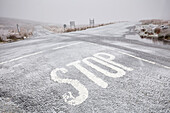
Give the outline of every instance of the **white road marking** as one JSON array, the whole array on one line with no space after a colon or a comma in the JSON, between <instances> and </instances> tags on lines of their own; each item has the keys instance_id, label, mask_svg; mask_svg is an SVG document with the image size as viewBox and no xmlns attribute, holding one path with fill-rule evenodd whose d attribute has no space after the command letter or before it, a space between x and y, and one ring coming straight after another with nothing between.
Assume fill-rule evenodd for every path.
<instances>
[{"instance_id":1,"label":"white road marking","mask_svg":"<svg viewBox=\"0 0 170 113\"><path fill-rule=\"evenodd\" d=\"M135 56L127 53L126 52L118 51L120 53L134 58L148 63L155 65L160 66L166 69L170 69L170 67L168 66L163 65L152 61L149 61L149 60L138 57ZM104 48L109 49L115 51L115 49L105 46L103 46ZM99 44L92 43L88 42L91 44L99 46ZM100 44L100 46L101 46L101 45Z\"/></svg>"},{"instance_id":2,"label":"white road marking","mask_svg":"<svg viewBox=\"0 0 170 113\"><path fill-rule=\"evenodd\" d=\"M107 53L98 53L94 55L93 56L100 59L109 63L117 66L122 68L123 69L128 71L132 71L133 69L125 66L121 64L117 63L111 60L114 60L115 58L116 57ZM100 55L108 56L108 58L106 58Z\"/></svg>"},{"instance_id":3,"label":"white road marking","mask_svg":"<svg viewBox=\"0 0 170 113\"><path fill-rule=\"evenodd\" d=\"M25 58L36 55L40 54L46 51L40 51L38 52L26 55L16 58L9 60L8 61L0 62L0 65L3 64L9 63L15 61ZM76 45L84 42L78 42L76 43L75 43L67 45L54 48L52 50L62 49L63 48L75 45Z\"/></svg>"},{"instance_id":4,"label":"white road marking","mask_svg":"<svg viewBox=\"0 0 170 113\"><path fill-rule=\"evenodd\" d=\"M105 62L96 58L92 57L88 57L84 59L83 60L84 64L85 63L94 69L100 72L109 77L115 78L120 77L121 77L127 73L123 70L119 68ZM115 73L112 73L106 70L99 67L88 61L89 59L97 62L114 70L118 72Z\"/></svg>"},{"instance_id":5,"label":"white road marking","mask_svg":"<svg viewBox=\"0 0 170 113\"><path fill-rule=\"evenodd\" d=\"M95 75L89 71L85 68L83 67L79 64L81 62L79 61L75 61L77 62L73 62L69 64L66 65L69 66L73 66L77 68L75 69L77 69L82 73L85 75L91 80L99 86L103 88L107 88L108 84L101 79L97 77L95 76L97 75Z\"/></svg>"},{"instance_id":6,"label":"white road marking","mask_svg":"<svg viewBox=\"0 0 170 113\"><path fill-rule=\"evenodd\" d=\"M93 55L95 57L88 57L83 59L82 62L101 73L105 75L106 76L114 78L120 77L126 74L126 72L124 71L126 69L132 71L133 69L124 66L120 64L118 64L114 62L113 64L120 66L118 67L117 67L107 62L111 62L111 60L115 59L115 56L105 53L98 53ZM79 96L75 97L74 97L70 91L64 94L63 97L64 101L69 104L72 105L78 105L84 102L88 97L88 91L84 85L80 83L77 79L63 79L57 76L57 73L64 74L68 72L68 70L64 68L55 68L51 73L51 79L56 82L61 83L65 83L70 85L74 87L78 92ZM94 83L103 88L107 88L108 87L108 83L104 81L100 78L95 75L80 64L81 62L80 60L73 62L66 65L67 66L73 66L88 78L94 82ZM104 66L105 66L116 71L117 72L112 73L90 62L89 60L92 60L101 64ZM99 55L104 55L108 57L109 58L106 58ZM119 68L119 67L126 68L124 69ZM99 58L96 58L97 57ZM106 60L108 61L105 61Z\"/></svg>"},{"instance_id":7,"label":"white road marking","mask_svg":"<svg viewBox=\"0 0 170 113\"><path fill-rule=\"evenodd\" d=\"M41 52L37 52L32 54L25 55L21 57L16 58L6 61L0 63L0 64L4 64L8 63L22 59L28 57L36 55L43 53L43 51L39 51Z\"/></svg>"},{"instance_id":8,"label":"white road marking","mask_svg":"<svg viewBox=\"0 0 170 113\"><path fill-rule=\"evenodd\" d=\"M124 52L118 51L120 53L134 58L148 63L156 65L163 67L167 69L170 69L170 67L164 65L151 61L138 57L135 56Z\"/></svg>"},{"instance_id":9,"label":"white road marking","mask_svg":"<svg viewBox=\"0 0 170 113\"><path fill-rule=\"evenodd\" d=\"M54 48L52 49L55 50L67 47L79 44L84 43L82 42L78 42L76 43L75 43L67 45Z\"/></svg>"},{"instance_id":10,"label":"white road marking","mask_svg":"<svg viewBox=\"0 0 170 113\"><path fill-rule=\"evenodd\" d=\"M74 98L71 92L69 92L64 94L63 97L64 101L69 104L72 105L78 105L84 102L88 97L88 91L85 86L78 81L79 80L67 79L63 79L58 77L56 73L59 71L61 71L63 73L67 73L68 71L64 68L58 68L54 69L51 73L51 79L56 82L60 83L64 83L72 85L78 92L79 96L75 97Z\"/></svg>"},{"instance_id":11,"label":"white road marking","mask_svg":"<svg viewBox=\"0 0 170 113\"><path fill-rule=\"evenodd\" d=\"M170 69L170 67L160 64L156 63L156 65L166 68L166 69Z\"/></svg>"},{"instance_id":12,"label":"white road marking","mask_svg":"<svg viewBox=\"0 0 170 113\"><path fill-rule=\"evenodd\" d=\"M156 63L142 58L138 57L135 56L124 52L118 51L120 53L134 58L140 60L153 64L157 64Z\"/></svg>"}]
</instances>

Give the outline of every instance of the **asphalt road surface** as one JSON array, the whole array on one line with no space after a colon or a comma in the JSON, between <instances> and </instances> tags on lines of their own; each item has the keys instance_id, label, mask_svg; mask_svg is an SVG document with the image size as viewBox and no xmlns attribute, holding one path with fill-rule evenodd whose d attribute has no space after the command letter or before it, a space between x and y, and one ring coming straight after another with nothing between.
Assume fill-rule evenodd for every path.
<instances>
[{"instance_id":1,"label":"asphalt road surface","mask_svg":"<svg viewBox=\"0 0 170 113\"><path fill-rule=\"evenodd\" d=\"M0 112L5 113L83 113L170 113L170 44L165 45L160 42L156 42L152 43L150 40L140 39L133 30L133 26L138 23L126 22L114 24L82 31L59 34L54 34L44 31L43 35L37 35L37 37L32 38L12 43L4 44L0 44Z\"/></svg>"}]
</instances>

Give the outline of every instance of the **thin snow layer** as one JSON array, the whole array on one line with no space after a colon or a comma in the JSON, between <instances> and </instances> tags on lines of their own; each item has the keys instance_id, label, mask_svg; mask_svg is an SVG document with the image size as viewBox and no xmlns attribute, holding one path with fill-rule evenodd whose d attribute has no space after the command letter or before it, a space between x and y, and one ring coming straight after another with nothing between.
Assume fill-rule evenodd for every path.
<instances>
[{"instance_id":1,"label":"thin snow layer","mask_svg":"<svg viewBox=\"0 0 170 113\"><path fill-rule=\"evenodd\" d=\"M120 22L122 23L117 23L105 26L95 28L89 29L82 31L77 31L76 33L90 34L102 36L106 36L110 35L108 36L118 37L122 37L125 33L129 31L127 28L128 27L134 26L135 25L139 23L135 22Z\"/></svg>"},{"instance_id":2,"label":"thin snow layer","mask_svg":"<svg viewBox=\"0 0 170 113\"><path fill-rule=\"evenodd\" d=\"M151 44L155 44L164 45L164 42L162 41L160 41L156 38L150 39L146 38L142 38L138 35L126 35L125 38L127 39L134 40L142 42Z\"/></svg>"},{"instance_id":3,"label":"thin snow layer","mask_svg":"<svg viewBox=\"0 0 170 113\"><path fill-rule=\"evenodd\" d=\"M46 29L41 26L36 26L34 32L33 31L33 36L36 37L47 35L53 34L54 33Z\"/></svg>"}]
</instances>

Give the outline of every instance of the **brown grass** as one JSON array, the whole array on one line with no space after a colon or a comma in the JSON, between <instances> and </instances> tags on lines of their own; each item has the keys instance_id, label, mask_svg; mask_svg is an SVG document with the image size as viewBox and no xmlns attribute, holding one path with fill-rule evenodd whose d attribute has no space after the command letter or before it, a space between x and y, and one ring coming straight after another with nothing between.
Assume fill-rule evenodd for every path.
<instances>
[{"instance_id":1,"label":"brown grass","mask_svg":"<svg viewBox=\"0 0 170 113\"><path fill-rule=\"evenodd\" d=\"M152 19L150 20L141 20L140 23L141 21L143 25L155 24L156 25L170 25L170 20L164 20L156 19Z\"/></svg>"},{"instance_id":2,"label":"brown grass","mask_svg":"<svg viewBox=\"0 0 170 113\"><path fill-rule=\"evenodd\" d=\"M68 28L63 31L65 32L69 32L80 31L92 28L94 28L107 25L111 24L115 24L113 23L108 23L104 24L100 24L93 26L89 26L77 28Z\"/></svg>"},{"instance_id":3,"label":"brown grass","mask_svg":"<svg viewBox=\"0 0 170 113\"><path fill-rule=\"evenodd\" d=\"M33 35L32 30L31 28L31 30L29 29L21 28L21 32L19 34L16 29L12 29L12 28L7 30L5 29L1 29L0 35L1 37L0 38L0 42L12 42L20 40L24 40L24 38L28 38L28 37ZM5 38L2 38L3 37Z\"/></svg>"},{"instance_id":4,"label":"brown grass","mask_svg":"<svg viewBox=\"0 0 170 113\"><path fill-rule=\"evenodd\" d=\"M154 33L159 34L161 31L161 29L159 28L155 28L154 31Z\"/></svg>"},{"instance_id":5,"label":"brown grass","mask_svg":"<svg viewBox=\"0 0 170 113\"><path fill-rule=\"evenodd\" d=\"M167 34L165 37L165 39L170 40L170 34Z\"/></svg>"},{"instance_id":6,"label":"brown grass","mask_svg":"<svg viewBox=\"0 0 170 113\"><path fill-rule=\"evenodd\" d=\"M2 38L0 36L0 42L3 42Z\"/></svg>"},{"instance_id":7,"label":"brown grass","mask_svg":"<svg viewBox=\"0 0 170 113\"><path fill-rule=\"evenodd\" d=\"M10 35L6 38L9 39L13 40L11 41L23 40L25 38L23 36L17 35Z\"/></svg>"},{"instance_id":8,"label":"brown grass","mask_svg":"<svg viewBox=\"0 0 170 113\"><path fill-rule=\"evenodd\" d=\"M60 26L61 27L57 26L53 26L55 25L49 26L44 26L44 28L55 33L64 33L69 32L80 31L92 28L94 28L106 25L113 24L115 23L107 23L105 24L100 24L93 26L86 26L74 28L65 28L64 30L64 28Z\"/></svg>"}]
</instances>

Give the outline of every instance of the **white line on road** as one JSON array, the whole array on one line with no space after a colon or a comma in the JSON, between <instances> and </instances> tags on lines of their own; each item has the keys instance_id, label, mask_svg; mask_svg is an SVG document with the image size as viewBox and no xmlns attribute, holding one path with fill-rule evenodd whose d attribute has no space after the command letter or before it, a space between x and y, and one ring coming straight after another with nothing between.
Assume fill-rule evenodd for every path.
<instances>
[{"instance_id":1,"label":"white line on road","mask_svg":"<svg viewBox=\"0 0 170 113\"><path fill-rule=\"evenodd\" d=\"M40 54L46 51L40 51L38 52L26 55L16 58L9 60L8 61L0 62L0 65L3 64L9 63L15 61L28 57ZM63 46L58 47L51 49L54 50L61 49L67 47L75 45L76 45L84 42L78 42L76 43L70 44Z\"/></svg>"},{"instance_id":2,"label":"white line on road","mask_svg":"<svg viewBox=\"0 0 170 113\"><path fill-rule=\"evenodd\" d=\"M25 55L21 57L16 58L6 61L0 63L0 64L4 64L8 63L22 59L28 57L32 56L43 53L43 51L39 51L41 52L37 52L32 54Z\"/></svg>"},{"instance_id":3,"label":"white line on road","mask_svg":"<svg viewBox=\"0 0 170 113\"><path fill-rule=\"evenodd\" d=\"M153 64L157 64L156 63L142 58L138 57L135 56L124 52L118 51L120 53L134 58L140 60Z\"/></svg>"},{"instance_id":4,"label":"white line on road","mask_svg":"<svg viewBox=\"0 0 170 113\"><path fill-rule=\"evenodd\" d=\"M151 61L138 57L135 56L124 52L118 51L119 53L132 57L136 59L141 60L148 63L156 65L163 67L167 69L170 69L170 67L164 65Z\"/></svg>"},{"instance_id":5,"label":"white line on road","mask_svg":"<svg viewBox=\"0 0 170 113\"><path fill-rule=\"evenodd\" d=\"M55 50L67 47L79 44L84 43L82 42L78 42L76 43L75 43L67 45L54 48L52 49Z\"/></svg>"},{"instance_id":6,"label":"white line on road","mask_svg":"<svg viewBox=\"0 0 170 113\"><path fill-rule=\"evenodd\" d=\"M130 54L126 53L127 52L118 51L119 53L132 57L136 59L141 60L148 63L155 65L160 66L167 69L170 69L170 67L168 66L163 65L155 62L144 59ZM103 46L104 48L109 49L115 51L115 49L105 46ZM94 45L100 45L98 44L90 43Z\"/></svg>"}]
</instances>

